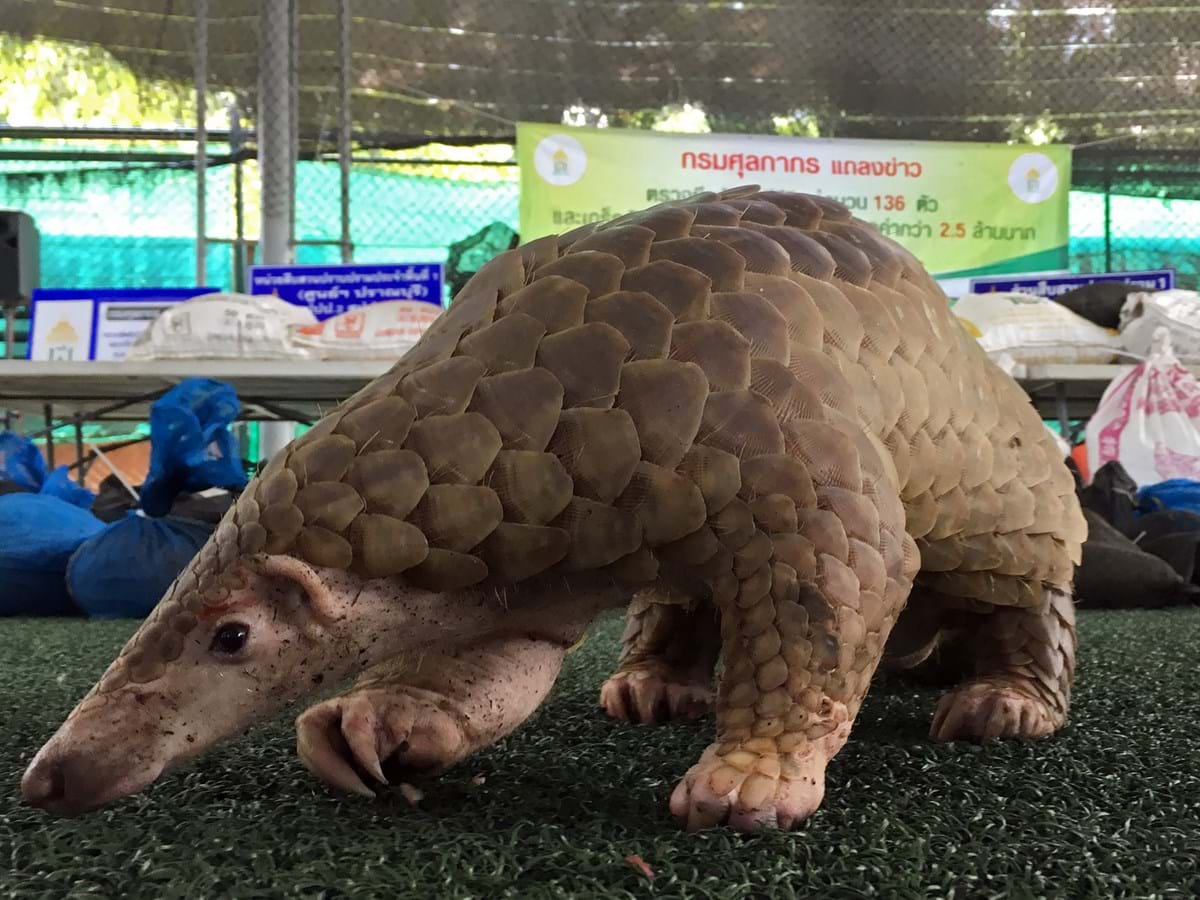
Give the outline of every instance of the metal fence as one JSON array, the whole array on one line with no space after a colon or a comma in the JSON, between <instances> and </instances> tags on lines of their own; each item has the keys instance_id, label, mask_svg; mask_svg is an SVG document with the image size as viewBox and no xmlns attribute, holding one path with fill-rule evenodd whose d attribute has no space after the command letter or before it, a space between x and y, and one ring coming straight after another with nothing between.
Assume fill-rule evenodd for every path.
<instances>
[{"instance_id":1,"label":"metal fence","mask_svg":"<svg viewBox=\"0 0 1200 900\"><path fill-rule=\"evenodd\" d=\"M0 205L31 209L43 232L43 284L61 286L209 284L239 288L243 261L262 255L263 225L286 215L281 232L299 260L448 259L462 269L491 247L506 247L516 226L516 178L511 142L516 119L639 127L679 127L681 121L713 130L851 137L1070 142L1077 145L1072 202L1072 267L1086 270L1174 265L1186 286L1197 286L1200 224L1200 8L1141 2L1083 5L1070 0L874 0L857 3L738 0L410 0L182 0L166 5L137 0L0 0L0 32L28 39L43 37L103 46L119 66L191 99L194 115L181 132L90 132L87 141L60 131L0 129ZM259 160L295 177L263 178Z\"/></svg>"}]
</instances>

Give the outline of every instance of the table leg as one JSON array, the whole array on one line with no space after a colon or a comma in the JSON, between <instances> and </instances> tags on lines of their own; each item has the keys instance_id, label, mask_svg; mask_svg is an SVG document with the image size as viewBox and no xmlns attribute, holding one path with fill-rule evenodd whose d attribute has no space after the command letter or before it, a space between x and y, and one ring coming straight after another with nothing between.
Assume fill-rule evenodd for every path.
<instances>
[{"instance_id":1,"label":"table leg","mask_svg":"<svg viewBox=\"0 0 1200 900\"><path fill-rule=\"evenodd\" d=\"M83 418L77 413L74 418L74 428L77 459L77 483L81 486L85 485L86 468L83 464L84 454L83 427Z\"/></svg>"},{"instance_id":2,"label":"table leg","mask_svg":"<svg viewBox=\"0 0 1200 900\"><path fill-rule=\"evenodd\" d=\"M53 424L53 407L51 403L43 403L43 412L46 428L49 429L46 433L46 447L48 466L52 471L55 467L55 450Z\"/></svg>"},{"instance_id":3,"label":"table leg","mask_svg":"<svg viewBox=\"0 0 1200 900\"><path fill-rule=\"evenodd\" d=\"M1068 444L1072 443L1070 431L1070 419L1066 383L1058 380L1055 384L1055 390L1058 418L1062 435L1064 439Z\"/></svg>"},{"instance_id":4,"label":"table leg","mask_svg":"<svg viewBox=\"0 0 1200 900\"><path fill-rule=\"evenodd\" d=\"M15 337L16 315L16 305L3 304L5 320L5 357L9 359L15 358Z\"/></svg>"}]
</instances>

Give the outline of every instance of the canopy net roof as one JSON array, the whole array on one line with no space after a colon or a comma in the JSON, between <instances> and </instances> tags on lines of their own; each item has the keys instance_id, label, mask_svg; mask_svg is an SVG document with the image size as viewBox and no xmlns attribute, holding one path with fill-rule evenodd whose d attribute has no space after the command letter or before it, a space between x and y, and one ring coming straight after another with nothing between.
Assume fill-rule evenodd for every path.
<instances>
[{"instance_id":1,"label":"canopy net roof","mask_svg":"<svg viewBox=\"0 0 1200 900\"><path fill-rule=\"evenodd\" d=\"M786 120L822 135L963 140L1024 139L1033 134L1077 144L1134 133L1137 148L1200 149L1200 40L1200 7L1190 4L1133 2L1101 4L1064 0L872 0L854 3L787 0L352 0L353 124L358 135L509 136L514 120L559 121L567 109L586 120L605 116L610 124L637 124L644 111L675 102L701 105L713 130L771 132ZM192 0L0 0L0 30L102 45L138 72L191 84L196 5ZM336 122L338 53L337 0L303 0L294 24L301 131L307 136L331 132ZM256 83L261 4L247 0L209 0L210 84L235 91L252 109Z\"/></svg>"}]
</instances>

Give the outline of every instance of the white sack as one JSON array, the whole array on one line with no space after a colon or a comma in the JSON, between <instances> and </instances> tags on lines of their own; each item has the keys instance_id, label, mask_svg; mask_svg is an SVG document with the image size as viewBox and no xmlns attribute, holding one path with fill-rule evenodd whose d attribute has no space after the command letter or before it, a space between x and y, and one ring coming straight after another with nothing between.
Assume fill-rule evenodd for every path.
<instances>
[{"instance_id":1,"label":"white sack","mask_svg":"<svg viewBox=\"0 0 1200 900\"><path fill-rule=\"evenodd\" d=\"M967 294L957 301L952 310L956 316L973 326L985 351L994 359L1006 353L1016 364L1063 364L1110 363L1121 348L1120 338L1050 299L1027 294L999 293Z\"/></svg>"},{"instance_id":2,"label":"white sack","mask_svg":"<svg viewBox=\"0 0 1200 900\"><path fill-rule=\"evenodd\" d=\"M309 355L304 351L291 346L288 339L288 327L316 323L315 317L308 308L294 305L273 296L226 293L213 293L191 299L164 311L134 342L126 358L130 360L173 359L240 359L263 360L290 358Z\"/></svg>"},{"instance_id":3,"label":"white sack","mask_svg":"<svg viewBox=\"0 0 1200 900\"><path fill-rule=\"evenodd\" d=\"M349 311L319 323L290 328L289 341L299 350L324 359L398 359L414 345L443 310L441 306L422 301L401 300L376 303Z\"/></svg>"},{"instance_id":4,"label":"white sack","mask_svg":"<svg viewBox=\"0 0 1200 900\"><path fill-rule=\"evenodd\" d=\"M1200 293L1183 290L1169 290L1157 292L1139 292L1128 295L1120 313L1120 336L1124 348L1141 359L1149 355L1154 333L1157 328L1166 327L1170 334L1172 347L1178 359L1185 363L1200 363Z\"/></svg>"}]
</instances>

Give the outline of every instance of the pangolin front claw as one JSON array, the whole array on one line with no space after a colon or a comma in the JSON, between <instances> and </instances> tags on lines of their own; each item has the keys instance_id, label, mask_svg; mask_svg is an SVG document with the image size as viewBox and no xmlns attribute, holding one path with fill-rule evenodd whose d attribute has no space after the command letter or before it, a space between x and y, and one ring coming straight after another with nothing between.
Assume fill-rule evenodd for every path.
<instances>
[{"instance_id":1,"label":"pangolin front claw","mask_svg":"<svg viewBox=\"0 0 1200 900\"><path fill-rule=\"evenodd\" d=\"M338 698L308 709L297 721L297 748L299 757L307 769L328 784L336 788L373 799L375 795L346 759L354 759L354 751L342 731L342 709Z\"/></svg>"},{"instance_id":2,"label":"pangolin front claw","mask_svg":"<svg viewBox=\"0 0 1200 900\"><path fill-rule=\"evenodd\" d=\"M301 760L308 769L331 786L367 797L376 796L359 773L360 769L385 786L390 782L384 772L385 763L403 772L430 772L445 768L461 759L464 744L462 730L455 718L432 702L403 692L375 690L361 690L328 700L309 709L297 719L297 745Z\"/></svg>"},{"instance_id":3,"label":"pangolin front claw","mask_svg":"<svg viewBox=\"0 0 1200 900\"><path fill-rule=\"evenodd\" d=\"M341 732L353 755L360 765L380 783L387 784L387 779L382 770L380 758L381 730L374 706L359 696L350 700L343 712L341 720Z\"/></svg>"}]
</instances>

